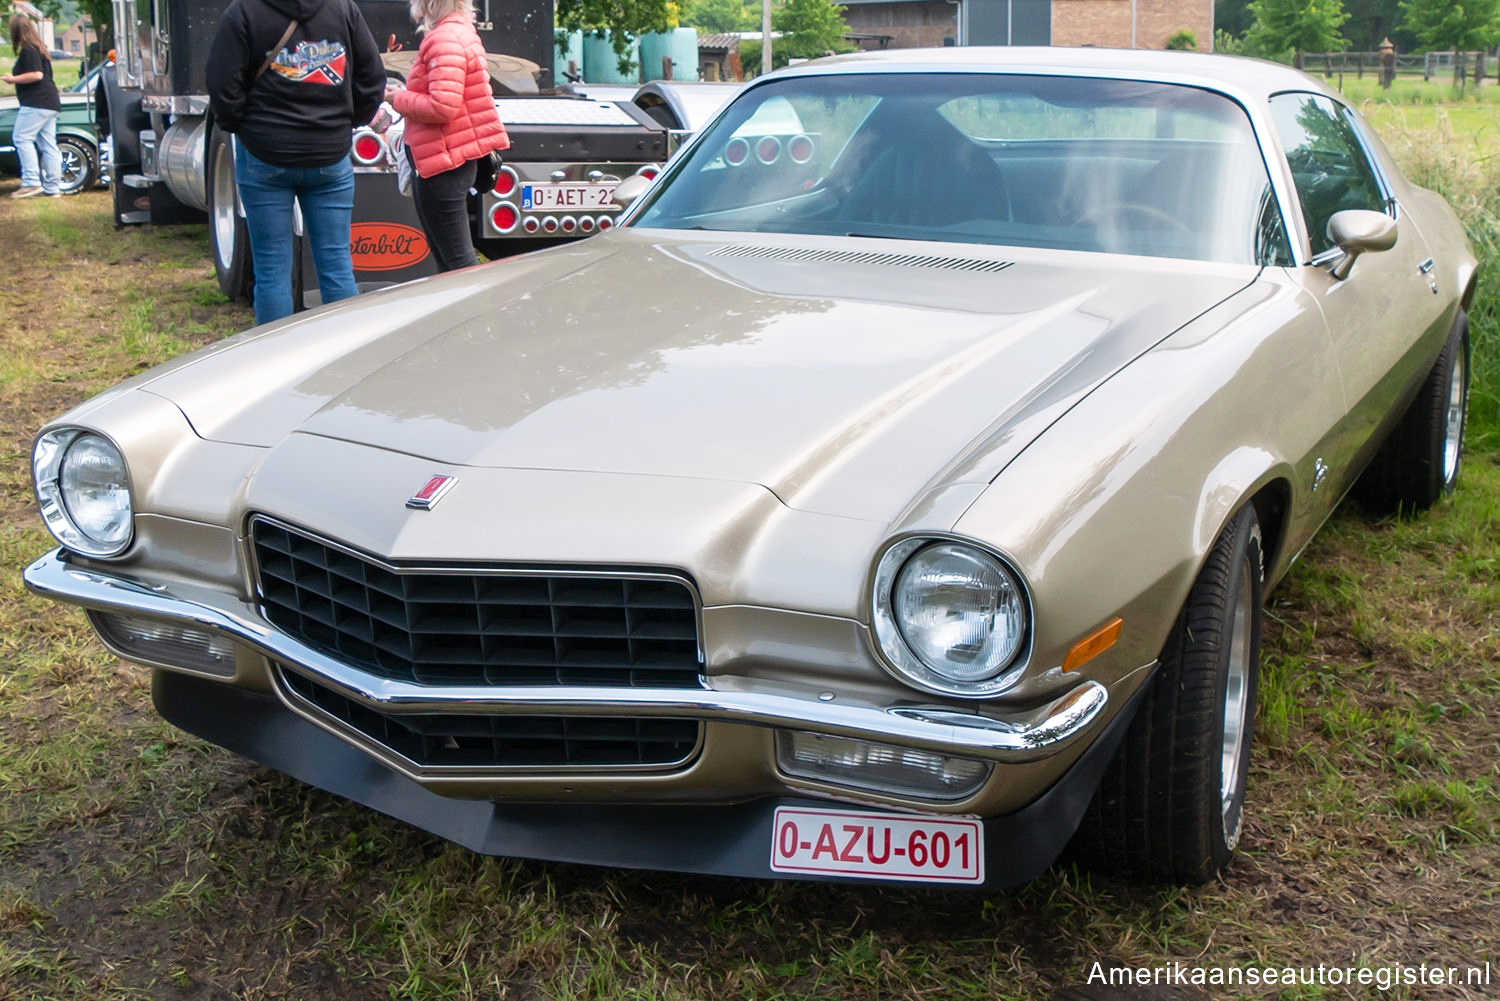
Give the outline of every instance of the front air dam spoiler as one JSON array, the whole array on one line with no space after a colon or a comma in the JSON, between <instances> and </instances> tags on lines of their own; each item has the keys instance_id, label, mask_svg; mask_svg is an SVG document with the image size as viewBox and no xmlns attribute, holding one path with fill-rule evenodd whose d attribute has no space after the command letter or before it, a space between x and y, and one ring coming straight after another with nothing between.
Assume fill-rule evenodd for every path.
<instances>
[{"instance_id":1,"label":"front air dam spoiler","mask_svg":"<svg viewBox=\"0 0 1500 1001\"><path fill-rule=\"evenodd\" d=\"M742 877L850 882L848 878L781 874L770 869L773 818L777 808L829 809L829 801L795 797L766 798L726 805L603 803L506 803L446 797L435 793L296 715L274 698L164 670L153 671L152 694L158 712L177 727L308 784L353 801L482 854L613 867ZM985 821L985 889L1026 883L1052 865L1072 835L1143 696L1148 677L1062 779L1021 811ZM839 803L838 809L856 812L865 808Z\"/></svg>"}]
</instances>

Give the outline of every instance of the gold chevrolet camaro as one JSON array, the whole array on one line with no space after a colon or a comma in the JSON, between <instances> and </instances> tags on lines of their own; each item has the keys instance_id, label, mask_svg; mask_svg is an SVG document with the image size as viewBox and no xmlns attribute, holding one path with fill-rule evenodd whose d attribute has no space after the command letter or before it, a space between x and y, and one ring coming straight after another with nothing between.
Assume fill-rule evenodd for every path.
<instances>
[{"instance_id":1,"label":"gold chevrolet camaro","mask_svg":"<svg viewBox=\"0 0 1500 1001\"><path fill-rule=\"evenodd\" d=\"M1150 879L1203 882L1229 863L1243 826L1264 596L1346 493L1379 510L1425 509L1454 487L1464 424L1475 260L1448 205L1405 180L1376 136L1334 91L1287 67L1221 56L1100 50L954 49L866 53L817 61L755 80L675 156L658 179L622 183L616 227L588 240L360 297L252 330L128 381L43 427L33 455L40 514L61 545L25 570L35 591L83 607L109 650L152 668L156 708L181 729L481 852L606 865L763 877L1001 886L1029 879L1062 855Z\"/></svg>"}]
</instances>

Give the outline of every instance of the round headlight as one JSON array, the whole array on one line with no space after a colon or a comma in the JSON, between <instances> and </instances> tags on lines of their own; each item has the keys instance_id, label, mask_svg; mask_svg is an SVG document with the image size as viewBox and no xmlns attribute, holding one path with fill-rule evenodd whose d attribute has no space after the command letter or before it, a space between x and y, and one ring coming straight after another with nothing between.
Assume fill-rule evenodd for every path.
<instances>
[{"instance_id":1,"label":"round headlight","mask_svg":"<svg viewBox=\"0 0 1500 1001\"><path fill-rule=\"evenodd\" d=\"M118 448L103 436L74 429L47 432L38 440L33 459L35 479L42 516L52 534L66 547L88 556L114 556L127 548L133 532L133 514L126 464Z\"/></svg>"},{"instance_id":2,"label":"round headlight","mask_svg":"<svg viewBox=\"0 0 1500 1001\"><path fill-rule=\"evenodd\" d=\"M1019 670L1009 670L1019 661L1026 641L1028 613L1021 583L999 558L975 546L953 540L905 540L887 551L877 568L874 619L876 635L885 656L907 679L924 688L948 694L972 696L994 695L1014 683Z\"/></svg>"}]
</instances>

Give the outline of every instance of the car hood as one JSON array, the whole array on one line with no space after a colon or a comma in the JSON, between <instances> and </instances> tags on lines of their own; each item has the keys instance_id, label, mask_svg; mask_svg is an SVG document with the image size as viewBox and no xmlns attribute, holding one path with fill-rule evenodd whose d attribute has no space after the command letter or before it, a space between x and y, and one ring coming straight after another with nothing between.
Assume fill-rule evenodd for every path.
<instances>
[{"instance_id":1,"label":"car hood","mask_svg":"<svg viewBox=\"0 0 1500 1001\"><path fill-rule=\"evenodd\" d=\"M88 95L62 91L60 95L60 103L65 107L87 104L89 99ZM16 111L20 106L18 98L13 95L0 96L0 114Z\"/></svg>"},{"instance_id":2,"label":"car hood","mask_svg":"<svg viewBox=\"0 0 1500 1001\"><path fill-rule=\"evenodd\" d=\"M891 521L927 489L957 481L986 481L1080 396L1171 332L1253 280L1254 268L1057 252L822 238L749 238L623 230L576 245L400 287L263 328L154 378L148 389L175 402L203 438L271 447L291 434L310 434L404 453L447 465L684 477L760 484L793 509Z\"/></svg>"}]
</instances>

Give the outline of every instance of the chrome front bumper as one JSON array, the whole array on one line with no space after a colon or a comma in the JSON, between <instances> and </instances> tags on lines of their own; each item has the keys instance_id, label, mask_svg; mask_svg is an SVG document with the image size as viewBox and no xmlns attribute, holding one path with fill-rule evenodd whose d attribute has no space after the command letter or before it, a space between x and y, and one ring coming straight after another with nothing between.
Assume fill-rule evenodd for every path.
<instances>
[{"instance_id":1,"label":"chrome front bumper","mask_svg":"<svg viewBox=\"0 0 1500 1001\"><path fill-rule=\"evenodd\" d=\"M1091 730L1109 702L1103 685L1089 680L1047 704L1018 712L986 714L948 706L914 704L887 706L820 700L815 693L792 694L768 688L750 688L743 678L734 690L713 687L716 679L707 678L703 690L602 687L430 687L373 677L281 632L262 619L254 606L218 590L179 583L151 583L128 575L73 566L60 548L38 559L23 572L26 585L39 595L97 610L169 621L219 632L363 705L385 713L413 713L684 717L828 734L998 762L1018 763L1042 759L1067 749Z\"/></svg>"}]
</instances>

